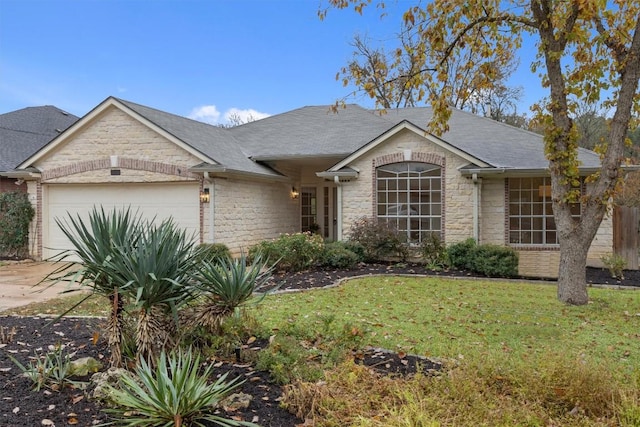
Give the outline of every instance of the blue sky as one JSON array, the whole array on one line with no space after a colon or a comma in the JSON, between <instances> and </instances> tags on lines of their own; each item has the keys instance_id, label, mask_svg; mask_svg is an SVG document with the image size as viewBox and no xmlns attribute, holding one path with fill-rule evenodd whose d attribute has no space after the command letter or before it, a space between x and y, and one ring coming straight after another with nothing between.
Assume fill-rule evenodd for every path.
<instances>
[{"instance_id":1,"label":"blue sky","mask_svg":"<svg viewBox=\"0 0 640 427\"><path fill-rule=\"evenodd\" d=\"M351 10L331 10L324 21L319 20L317 12L322 0L0 0L0 114L29 106L54 105L79 116L84 115L108 96L114 96L180 115L193 117L205 121L223 123L225 114L236 109L240 115L250 110L256 119L263 114L276 114L304 106L331 104L351 92L335 79L336 73L351 57L352 47L348 44L355 34L366 34L377 40L392 40L399 27L403 11L415 2L389 0L385 18L380 20L380 11L370 6L362 17ZM530 58L523 58L519 70L512 78L512 84L524 86L525 95L520 110L525 113L531 104L542 96L538 78L529 71ZM349 100L370 108L374 104L367 96Z\"/></svg>"}]
</instances>

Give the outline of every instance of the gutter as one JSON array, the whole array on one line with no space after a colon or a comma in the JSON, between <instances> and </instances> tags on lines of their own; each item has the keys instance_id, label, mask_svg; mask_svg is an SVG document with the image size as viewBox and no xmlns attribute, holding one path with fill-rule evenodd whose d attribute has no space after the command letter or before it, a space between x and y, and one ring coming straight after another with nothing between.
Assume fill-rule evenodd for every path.
<instances>
[{"instance_id":1,"label":"gutter","mask_svg":"<svg viewBox=\"0 0 640 427\"><path fill-rule=\"evenodd\" d=\"M542 169L538 168L532 169L523 169L507 168L501 167L503 168L458 168L458 170L462 176L466 176L472 178L475 174L477 177L486 176L504 175L505 177L528 176L549 176L549 172L548 168ZM601 170L601 167L588 167L584 168L579 168L580 175L587 175L592 174ZM634 165L624 166L621 167L625 170L640 170L640 165Z\"/></svg>"},{"instance_id":2,"label":"gutter","mask_svg":"<svg viewBox=\"0 0 640 427\"><path fill-rule=\"evenodd\" d=\"M271 175L228 168L223 166L215 165L208 166L197 166L189 168L189 171L193 173L207 173L211 177L217 177L233 176L257 178L259 179L280 181L285 182L291 182L290 178L283 175Z\"/></svg>"},{"instance_id":3,"label":"gutter","mask_svg":"<svg viewBox=\"0 0 640 427\"><path fill-rule=\"evenodd\" d=\"M334 175L334 183L336 184L337 192L336 198L337 200L337 214L336 229L337 227L336 233L337 241L342 241L343 239L343 188L338 175Z\"/></svg>"},{"instance_id":4,"label":"gutter","mask_svg":"<svg viewBox=\"0 0 640 427\"><path fill-rule=\"evenodd\" d=\"M0 176L11 178L15 178L19 179L30 180L37 179L41 177L41 172L35 168L28 168L26 169L12 170L8 171L0 172Z\"/></svg>"},{"instance_id":5,"label":"gutter","mask_svg":"<svg viewBox=\"0 0 640 427\"><path fill-rule=\"evenodd\" d=\"M328 172L330 171L317 172L316 175L317 176L321 178L333 178L334 180L337 178L343 177L350 178L357 178L359 174L357 171L351 170L353 171L338 171Z\"/></svg>"},{"instance_id":6,"label":"gutter","mask_svg":"<svg viewBox=\"0 0 640 427\"><path fill-rule=\"evenodd\" d=\"M480 235L479 219L480 207L481 186L482 182L482 178L479 178L475 172L472 176L472 181L474 185L473 194L473 236L477 244L481 244L479 239Z\"/></svg>"}]
</instances>

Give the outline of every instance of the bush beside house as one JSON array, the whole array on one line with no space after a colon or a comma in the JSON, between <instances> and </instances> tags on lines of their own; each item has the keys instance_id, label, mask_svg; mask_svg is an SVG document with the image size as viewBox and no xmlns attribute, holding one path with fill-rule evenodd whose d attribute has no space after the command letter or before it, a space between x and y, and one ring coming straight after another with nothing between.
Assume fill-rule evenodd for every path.
<instances>
[{"instance_id":1,"label":"bush beside house","mask_svg":"<svg viewBox=\"0 0 640 427\"><path fill-rule=\"evenodd\" d=\"M27 256L29 252L28 248L29 234L29 225L34 216L34 210L30 202L26 193L15 191L11 192L0 193L0 257L9 257L14 258Z\"/></svg>"}]
</instances>

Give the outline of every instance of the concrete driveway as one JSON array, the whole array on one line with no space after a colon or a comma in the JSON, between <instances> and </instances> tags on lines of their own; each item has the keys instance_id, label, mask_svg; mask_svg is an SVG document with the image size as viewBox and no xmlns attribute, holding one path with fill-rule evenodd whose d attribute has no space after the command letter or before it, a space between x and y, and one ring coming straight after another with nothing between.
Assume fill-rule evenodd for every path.
<instances>
[{"instance_id":1,"label":"concrete driveway","mask_svg":"<svg viewBox=\"0 0 640 427\"><path fill-rule=\"evenodd\" d=\"M59 297L61 292L68 289L68 285L64 283L59 283L46 289L46 285L34 286L48 274L60 266L47 262L2 262L6 265L0 265L0 313L8 309L25 305L34 302L38 302L45 301L49 299Z\"/></svg>"}]
</instances>

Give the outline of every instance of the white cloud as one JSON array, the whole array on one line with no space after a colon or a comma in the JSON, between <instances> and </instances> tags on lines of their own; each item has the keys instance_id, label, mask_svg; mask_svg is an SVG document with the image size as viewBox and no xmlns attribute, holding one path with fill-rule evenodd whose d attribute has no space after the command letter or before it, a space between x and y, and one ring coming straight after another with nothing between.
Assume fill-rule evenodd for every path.
<instances>
[{"instance_id":1,"label":"white cloud","mask_svg":"<svg viewBox=\"0 0 640 427\"><path fill-rule=\"evenodd\" d=\"M194 108L188 116L189 118L211 124L218 124L221 114L215 105L207 105Z\"/></svg>"},{"instance_id":2,"label":"white cloud","mask_svg":"<svg viewBox=\"0 0 640 427\"><path fill-rule=\"evenodd\" d=\"M233 107L227 110L223 113L220 112L215 105L207 105L194 108L188 116L189 118L214 125L224 124L222 125L235 125L265 118L271 115L252 109L240 109Z\"/></svg>"},{"instance_id":3,"label":"white cloud","mask_svg":"<svg viewBox=\"0 0 640 427\"><path fill-rule=\"evenodd\" d=\"M224 118L227 123L235 121L240 121L241 123L245 123L265 118L270 116L269 114L260 112L253 109L239 109L234 107L227 110L224 114Z\"/></svg>"}]
</instances>

